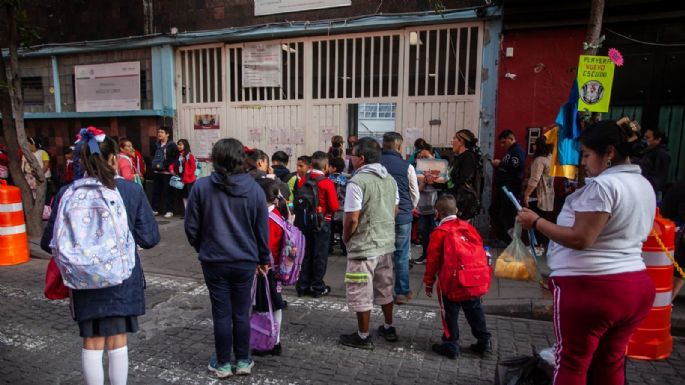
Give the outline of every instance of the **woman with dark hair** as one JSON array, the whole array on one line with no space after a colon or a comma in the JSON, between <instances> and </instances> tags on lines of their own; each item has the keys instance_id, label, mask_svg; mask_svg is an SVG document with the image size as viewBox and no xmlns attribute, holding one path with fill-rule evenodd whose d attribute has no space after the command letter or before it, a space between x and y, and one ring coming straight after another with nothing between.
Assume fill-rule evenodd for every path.
<instances>
[{"instance_id":1,"label":"woman with dark hair","mask_svg":"<svg viewBox=\"0 0 685 385\"><path fill-rule=\"evenodd\" d=\"M72 316L78 323L80 335L83 339L82 360L82 368L85 381L88 385L103 384L104 378L102 358L104 349L108 349L109 379L111 384L125 384L127 380L128 364L127 333L138 332L138 316L145 314L144 289L144 278L139 256L135 251L135 265L130 276L119 285L98 289L77 290L71 289ZM102 188L114 190L120 195L125 208L129 229L137 246L147 249L154 247L160 240L158 227L145 194L140 186L117 176L117 143L93 127L81 130L79 142L76 147L80 169L87 174L86 178L101 184ZM53 205L52 213L45 228L41 241L42 250L52 252L51 243L55 221L61 220L58 208L70 185L62 188L57 195ZM70 194L68 199L81 199Z\"/></svg>"},{"instance_id":2,"label":"woman with dark hair","mask_svg":"<svg viewBox=\"0 0 685 385\"><path fill-rule=\"evenodd\" d=\"M551 153L550 146L548 145L544 136L539 136L534 143L534 159L531 165L528 183L521 202L524 207L529 207L530 194L535 190L537 200L533 209L540 215L549 221L553 219L552 215L554 208L554 180L550 173L551 167ZM546 243L546 237L543 235L540 240Z\"/></svg>"},{"instance_id":3,"label":"woman with dark hair","mask_svg":"<svg viewBox=\"0 0 685 385\"><path fill-rule=\"evenodd\" d=\"M181 139L177 142L177 146L179 153L179 157L178 161L172 165L174 175L179 175L184 185L181 192L184 206L184 209L187 205L187 200L190 192L197 178L195 174L197 167L196 159L192 153L189 142L185 139Z\"/></svg>"},{"instance_id":4,"label":"woman with dark hair","mask_svg":"<svg viewBox=\"0 0 685 385\"><path fill-rule=\"evenodd\" d=\"M447 191L454 195L457 200L458 214L458 218L467 220L478 214L477 213L482 185L482 181L477 173L478 168L482 170L482 158L479 147L477 145L478 140L470 130L463 129L456 132L452 141L452 148L454 155L449 167L449 179L447 183Z\"/></svg>"},{"instance_id":5,"label":"woman with dark hair","mask_svg":"<svg viewBox=\"0 0 685 385\"><path fill-rule=\"evenodd\" d=\"M256 272L266 275L270 261L268 215L264 192L250 175L246 173L246 156L243 144L238 139L220 139L212 148L213 173L208 177L198 179L190 192L185 217L185 231L189 242L197 251L210 297L213 319L216 355L210 359L208 369L222 379L232 375L231 351L235 352L236 374L243 375L250 374L254 363L250 356L250 324L251 290Z\"/></svg>"},{"instance_id":6,"label":"woman with dark hair","mask_svg":"<svg viewBox=\"0 0 685 385\"><path fill-rule=\"evenodd\" d=\"M516 216L523 228L538 230L551 240L547 260L551 270L550 281L554 299L554 322L557 341L554 385L584 384L588 381L594 384L615 385L624 384L624 358L629 338L649 313L655 297L655 288L651 278L647 275L641 253L642 244L651 231L656 209L655 194L649 183L641 174L639 166L631 164L629 158L634 151L637 138L630 128L621 127L615 121L601 121L591 125L584 130L580 138L582 145L582 161L590 178L586 179L587 184L567 197L556 224L525 207Z\"/></svg>"},{"instance_id":7,"label":"woman with dark hair","mask_svg":"<svg viewBox=\"0 0 685 385\"><path fill-rule=\"evenodd\" d=\"M339 149L341 155L342 153L342 149L344 141L343 137L339 135L334 135L331 139L331 145L328 150L329 155L331 153L333 149Z\"/></svg>"}]
</instances>

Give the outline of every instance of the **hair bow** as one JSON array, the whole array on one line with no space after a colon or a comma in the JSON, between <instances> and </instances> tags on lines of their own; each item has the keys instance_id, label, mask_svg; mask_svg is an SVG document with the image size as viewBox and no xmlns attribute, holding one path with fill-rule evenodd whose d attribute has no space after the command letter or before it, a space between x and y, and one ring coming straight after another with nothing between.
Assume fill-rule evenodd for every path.
<instances>
[{"instance_id":1,"label":"hair bow","mask_svg":"<svg viewBox=\"0 0 685 385\"><path fill-rule=\"evenodd\" d=\"M106 136L103 131L93 126L90 126L86 128L82 128L76 138L76 146L79 150L83 144L86 143L88 144L91 154L100 154L99 143L103 142Z\"/></svg>"}]
</instances>

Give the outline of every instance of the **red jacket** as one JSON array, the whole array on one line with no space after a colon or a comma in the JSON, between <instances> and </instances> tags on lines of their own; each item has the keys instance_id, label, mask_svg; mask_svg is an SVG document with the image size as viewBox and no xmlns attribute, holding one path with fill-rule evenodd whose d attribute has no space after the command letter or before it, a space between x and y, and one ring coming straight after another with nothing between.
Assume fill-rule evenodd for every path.
<instances>
[{"instance_id":1,"label":"red jacket","mask_svg":"<svg viewBox=\"0 0 685 385\"><path fill-rule=\"evenodd\" d=\"M191 153L189 153L187 159L184 152L181 152L179 156L179 161L172 164L170 168L173 174L178 175L179 173L180 165L182 165L183 171L181 177L183 183L186 184L194 183L196 180L195 172L196 168L196 161L194 155Z\"/></svg>"},{"instance_id":2,"label":"red jacket","mask_svg":"<svg viewBox=\"0 0 685 385\"><path fill-rule=\"evenodd\" d=\"M280 262L280 255L282 250L283 242L283 234L284 232L280 225L277 224L273 219L269 218L269 249L273 255L274 266L277 266ZM279 209L274 206L273 213L282 218Z\"/></svg>"},{"instance_id":3,"label":"red jacket","mask_svg":"<svg viewBox=\"0 0 685 385\"><path fill-rule=\"evenodd\" d=\"M423 280L426 287L432 287L436 280L436 275L439 276L441 293L454 302L469 300L484 295L489 289L491 281L491 269L488 263L482 240L476 229L467 222L457 219L455 215L452 219L448 218L433 231L430 237L426 266Z\"/></svg>"},{"instance_id":4,"label":"red jacket","mask_svg":"<svg viewBox=\"0 0 685 385\"><path fill-rule=\"evenodd\" d=\"M339 205L336 188L332 181L326 177L323 172L316 170L312 170L306 177L316 178L323 175L323 179L317 183L319 199L319 207L324 213L324 219L330 221L334 213L339 210ZM300 178L297 183L298 188L305 184L304 183L306 178Z\"/></svg>"}]
</instances>

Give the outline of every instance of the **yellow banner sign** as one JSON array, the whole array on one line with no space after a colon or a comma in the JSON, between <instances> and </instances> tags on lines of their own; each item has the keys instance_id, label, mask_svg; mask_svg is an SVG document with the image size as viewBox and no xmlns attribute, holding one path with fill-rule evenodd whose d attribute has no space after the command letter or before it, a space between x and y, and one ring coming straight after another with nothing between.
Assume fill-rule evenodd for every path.
<instances>
[{"instance_id":1,"label":"yellow banner sign","mask_svg":"<svg viewBox=\"0 0 685 385\"><path fill-rule=\"evenodd\" d=\"M579 90L579 98L578 111L603 112L608 112L609 108L615 66L608 56L600 56L580 55L577 78Z\"/></svg>"}]
</instances>

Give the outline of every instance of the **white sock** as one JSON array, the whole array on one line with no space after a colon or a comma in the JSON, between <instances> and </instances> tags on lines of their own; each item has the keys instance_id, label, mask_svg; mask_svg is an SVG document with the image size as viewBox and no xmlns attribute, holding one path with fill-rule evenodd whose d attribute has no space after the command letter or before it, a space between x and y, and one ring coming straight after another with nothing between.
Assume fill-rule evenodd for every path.
<instances>
[{"instance_id":1,"label":"white sock","mask_svg":"<svg viewBox=\"0 0 685 385\"><path fill-rule=\"evenodd\" d=\"M277 321L279 326L279 330L278 337L276 343L279 344L280 342L281 333L282 325L282 310L279 309L274 311L274 317L276 321Z\"/></svg>"},{"instance_id":2,"label":"white sock","mask_svg":"<svg viewBox=\"0 0 685 385\"><path fill-rule=\"evenodd\" d=\"M187 203L188 199L186 198L181 199L183 200L184 208L188 207L187 206Z\"/></svg>"},{"instance_id":3,"label":"white sock","mask_svg":"<svg viewBox=\"0 0 685 385\"><path fill-rule=\"evenodd\" d=\"M363 333L359 331L358 330L358 334L362 339L366 339L369 335L368 331L367 333Z\"/></svg>"},{"instance_id":4,"label":"white sock","mask_svg":"<svg viewBox=\"0 0 685 385\"><path fill-rule=\"evenodd\" d=\"M104 385L104 375L102 359L103 350L94 350L82 349L82 370L85 382L88 385Z\"/></svg>"},{"instance_id":5,"label":"white sock","mask_svg":"<svg viewBox=\"0 0 685 385\"><path fill-rule=\"evenodd\" d=\"M128 373L128 349L126 345L120 348L108 351L109 366L108 370L110 385L126 385Z\"/></svg>"}]
</instances>

